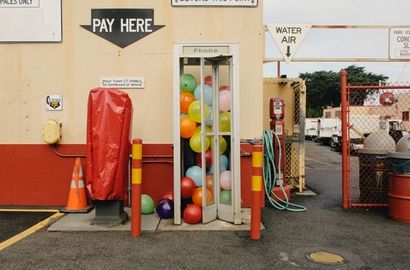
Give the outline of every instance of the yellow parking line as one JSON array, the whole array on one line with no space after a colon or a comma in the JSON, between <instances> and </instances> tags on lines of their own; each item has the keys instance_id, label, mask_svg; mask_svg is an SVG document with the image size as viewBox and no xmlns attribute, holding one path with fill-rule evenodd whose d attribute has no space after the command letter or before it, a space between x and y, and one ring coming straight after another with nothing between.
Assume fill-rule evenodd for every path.
<instances>
[{"instance_id":1,"label":"yellow parking line","mask_svg":"<svg viewBox=\"0 0 410 270\"><path fill-rule=\"evenodd\" d=\"M0 251L10 246L28 236L43 228L49 224L52 221L64 215L64 213L55 213L55 214L44 220L38 223L26 230L0 243Z\"/></svg>"},{"instance_id":2,"label":"yellow parking line","mask_svg":"<svg viewBox=\"0 0 410 270\"><path fill-rule=\"evenodd\" d=\"M0 212L58 212L58 210L54 209L0 209Z\"/></svg>"}]
</instances>

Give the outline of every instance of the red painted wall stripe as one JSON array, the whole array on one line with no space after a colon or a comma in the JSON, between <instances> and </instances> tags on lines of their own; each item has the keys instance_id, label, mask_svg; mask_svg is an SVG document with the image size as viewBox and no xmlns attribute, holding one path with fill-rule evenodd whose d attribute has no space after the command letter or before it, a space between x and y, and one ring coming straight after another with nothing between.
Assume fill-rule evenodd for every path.
<instances>
[{"instance_id":1,"label":"red painted wall stripe","mask_svg":"<svg viewBox=\"0 0 410 270\"><path fill-rule=\"evenodd\" d=\"M61 158L55 154L53 148L45 144L0 144L0 205L60 206L64 206L67 201L71 181L74 158ZM173 190L173 144L144 144L142 166L144 174L143 193L150 194L156 202L164 195ZM243 155L241 159L241 191L242 207L251 207L251 188L252 162L250 154L253 146L249 144L241 144L241 151ZM62 144L57 147L60 153L68 155L85 155L85 145L75 144ZM87 166L83 157L82 162L83 169ZM264 197L260 205L264 205Z\"/></svg>"}]
</instances>

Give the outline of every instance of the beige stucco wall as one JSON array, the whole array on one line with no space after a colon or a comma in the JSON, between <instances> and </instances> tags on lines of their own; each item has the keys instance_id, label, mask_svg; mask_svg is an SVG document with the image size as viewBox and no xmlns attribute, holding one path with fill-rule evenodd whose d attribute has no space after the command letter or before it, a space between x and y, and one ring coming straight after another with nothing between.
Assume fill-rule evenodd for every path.
<instances>
[{"instance_id":1,"label":"beige stucco wall","mask_svg":"<svg viewBox=\"0 0 410 270\"><path fill-rule=\"evenodd\" d=\"M145 89L124 90L131 95L134 109L133 128L133 137L141 137L145 142L172 143L173 57L173 42L214 42L239 43L240 85L240 114L241 138L249 138L262 137L262 96L264 43L263 10L261 0L257 8L173 8L168 0L119 1L71 0L63 2L63 42L55 44L0 44L0 115L1 119L0 132L0 143L42 143L42 123L50 118L60 121L63 126L63 136L62 143L85 143L88 90L98 86L101 77L125 77L140 76L145 78ZM165 25L165 27L123 49L87 31L79 26L90 24L91 8L154 8L155 24ZM62 112L45 111L45 97L49 94L62 94L64 103Z\"/></svg>"}]
</instances>

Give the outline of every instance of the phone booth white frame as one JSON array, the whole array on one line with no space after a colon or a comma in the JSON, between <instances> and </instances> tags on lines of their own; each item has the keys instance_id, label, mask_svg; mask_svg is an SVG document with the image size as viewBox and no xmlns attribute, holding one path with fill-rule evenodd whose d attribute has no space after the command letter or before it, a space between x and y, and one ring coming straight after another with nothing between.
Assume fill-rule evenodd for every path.
<instances>
[{"instance_id":1,"label":"phone booth white frame","mask_svg":"<svg viewBox=\"0 0 410 270\"><path fill-rule=\"evenodd\" d=\"M200 61L200 80L198 84L204 85L204 65L205 61L214 61L218 64L212 64L212 71L214 91L218 88L219 65L218 60L224 61L228 58L229 66L229 85L231 93L231 128L229 134L223 132L219 132L219 125L213 133L213 141L214 145L219 145L219 138L225 135L230 135L230 157L229 161L230 166L232 186L231 195L231 204L229 205L220 203L219 174L219 150L216 150L217 156L217 160L215 164L216 185L214 185L214 203L207 205L206 200L206 188L203 188L202 198L203 202L202 215L202 223L207 223L216 219L220 219L237 224L242 224L241 216L240 153L239 103L239 60L238 43L178 43L174 44L173 101L173 117L174 121L173 125L174 129L173 133L174 159L174 224L181 224L181 192L180 188L181 178L186 173L181 171L181 153L180 120L180 77L183 72L183 66L180 59L187 59L192 58ZM202 142L205 137L209 135L203 126L201 132ZM204 151L202 151L202 168L205 168ZM206 187L205 177L201 185ZM214 95L213 99L218 101L218 95ZM201 98L203 94L203 86L201 89ZM203 108L201 110L202 117L204 115ZM204 150L204 144L203 142L201 148ZM220 115L216 111L214 115ZM204 177L206 172L202 170ZM215 105L213 111L217 110Z\"/></svg>"}]
</instances>

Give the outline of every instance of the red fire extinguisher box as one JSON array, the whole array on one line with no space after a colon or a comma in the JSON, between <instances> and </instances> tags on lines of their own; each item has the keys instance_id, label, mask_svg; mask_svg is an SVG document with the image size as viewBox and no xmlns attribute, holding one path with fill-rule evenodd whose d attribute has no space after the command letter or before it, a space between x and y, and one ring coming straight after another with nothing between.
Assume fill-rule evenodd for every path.
<instances>
[{"instance_id":1,"label":"red fire extinguisher box","mask_svg":"<svg viewBox=\"0 0 410 270\"><path fill-rule=\"evenodd\" d=\"M93 200L125 200L127 195L127 185L128 161L131 149L131 135L130 137L132 113L132 104L128 94L116 89L97 88L91 90L89 94L88 105L87 128L87 136L86 151L87 157L86 180L87 190Z\"/></svg>"}]
</instances>

